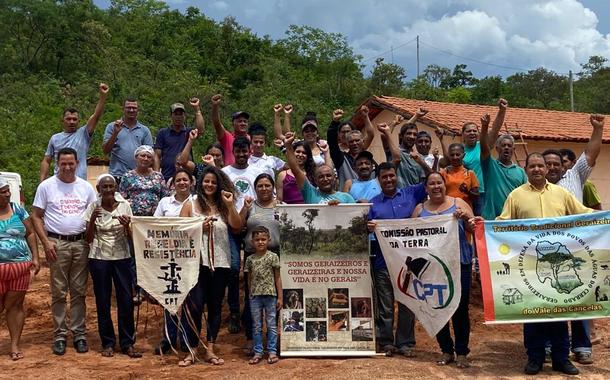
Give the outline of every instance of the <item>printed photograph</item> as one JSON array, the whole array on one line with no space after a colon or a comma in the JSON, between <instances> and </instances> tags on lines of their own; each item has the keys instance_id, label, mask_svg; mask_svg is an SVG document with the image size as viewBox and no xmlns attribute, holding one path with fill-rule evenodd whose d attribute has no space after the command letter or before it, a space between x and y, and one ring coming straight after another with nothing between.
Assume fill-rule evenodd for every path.
<instances>
[{"instance_id":1,"label":"printed photograph","mask_svg":"<svg viewBox=\"0 0 610 380\"><path fill-rule=\"evenodd\" d=\"M349 289L345 288L329 288L328 291L329 309L336 308L349 308Z\"/></svg>"},{"instance_id":2,"label":"printed photograph","mask_svg":"<svg viewBox=\"0 0 610 380\"><path fill-rule=\"evenodd\" d=\"M328 315L329 327L328 331L349 331L349 311L329 311Z\"/></svg>"},{"instance_id":3,"label":"printed photograph","mask_svg":"<svg viewBox=\"0 0 610 380\"><path fill-rule=\"evenodd\" d=\"M303 309L303 289L283 289L283 303L284 301L283 308L286 309Z\"/></svg>"},{"instance_id":4,"label":"printed photograph","mask_svg":"<svg viewBox=\"0 0 610 380\"><path fill-rule=\"evenodd\" d=\"M327 341L327 322L323 321L307 321L306 324L306 341L314 342L318 342Z\"/></svg>"},{"instance_id":5,"label":"printed photograph","mask_svg":"<svg viewBox=\"0 0 610 380\"><path fill-rule=\"evenodd\" d=\"M307 318L326 318L326 298L305 298L305 312Z\"/></svg>"},{"instance_id":6,"label":"printed photograph","mask_svg":"<svg viewBox=\"0 0 610 380\"><path fill-rule=\"evenodd\" d=\"M283 332L300 332L304 331L304 324L303 311L295 310L283 310L282 315L282 328Z\"/></svg>"},{"instance_id":7,"label":"printed photograph","mask_svg":"<svg viewBox=\"0 0 610 380\"><path fill-rule=\"evenodd\" d=\"M367 297L352 297L351 302L352 318L372 318L372 313L371 298Z\"/></svg>"},{"instance_id":8,"label":"printed photograph","mask_svg":"<svg viewBox=\"0 0 610 380\"><path fill-rule=\"evenodd\" d=\"M371 319L351 319L352 331L352 341L373 341L374 337L373 332L373 323Z\"/></svg>"}]
</instances>

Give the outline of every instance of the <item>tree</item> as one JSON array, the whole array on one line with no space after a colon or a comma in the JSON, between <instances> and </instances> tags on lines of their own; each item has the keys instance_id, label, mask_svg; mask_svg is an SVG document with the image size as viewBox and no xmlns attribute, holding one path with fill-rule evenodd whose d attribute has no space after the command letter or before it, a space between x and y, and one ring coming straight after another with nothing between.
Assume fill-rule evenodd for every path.
<instances>
[{"instance_id":1,"label":"tree","mask_svg":"<svg viewBox=\"0 0 610 380\"><path fill-rule=\"evenodd\" d=\"M598 72L605 67L605 65L608 59L602 56L595 55L590 57L587 63L581 65L583 71L576 74L580 77L585 78L590 77Z\"/></svg>"},{"instance_id":2,"label":"tree","mask_svg":"<svg viewBox=\"0 0 610 380\"><path fill-rule=\"evenodd\" d=\"M428 83L432 88L436 88L440 87L441 83L450 77L451 73L450 69L433 64L427 66L423 73L424 76Z\"/></svg>"},{"instance_id":3,"label":"tree","mask_svg":"<svg viewBox=\"0 0 610 380\"><path fill-rule=\"evenodd\" d=\"M470 89L471 93L471 101L475 104L486 104L495 105L500 97L504 97L506 92L506 85L500 76L488 76L478 80L476 84Z\"/></svg>"},{"instance_id":4,"label":"tree","mask_svg":"<svg viewBox=\"0 0 610 380\"><path fill-rule=\"evenodd\" d=\"M315 226L313 222L315 218L319 215L318 209L306 209L301 215L306 219L304 224L308 227L309 237L310 243L308 249L308 253L310 256L316 241L316 230Z\"/></svg>"},{"instance_id":5,"label":"tree","mask_svg":"<svg viewBox=\"0 0 610 380\"><path fill-rule=\"evenodd\" d=\"M555 109L566 109L569 102L568 89L568 78L545 68L541 67L524 73L517 73L507 78L508 95L511 100L511 104L516 106L532 108Z\"/></svg>"},{"instance_id":6,"label":"tree","mask_svg":"<svg viewBox=\"0 0 610 380\"><path fill-rule=\"evenodd\" d=\"M406 76L405 69L398 65L390 63L384 63L384 58L379 58L375 60L375 65L371 73L368 86L370 94L374 94L391 96L399 93L403 89Z\"/></svg>"},{"instance_id":7,"label":"tree","mask_svg":"<svg viewBox=\"0 0 610 380\"><path fill-rule=\"evenodd\" d=\"M476 80L473 75L471 71L466 71L467 65L463 64L457 64L454 68L452 73L441 80L440 87L449 89L459 87L463 87L470 86L476 83Z\"/></svg>"}]
</instances>

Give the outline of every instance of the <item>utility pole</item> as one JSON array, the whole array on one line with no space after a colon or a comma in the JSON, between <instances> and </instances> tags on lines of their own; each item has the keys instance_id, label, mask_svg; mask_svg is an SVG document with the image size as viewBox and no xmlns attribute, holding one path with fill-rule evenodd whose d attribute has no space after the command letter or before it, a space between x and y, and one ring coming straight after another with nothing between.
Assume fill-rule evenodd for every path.
<instances>
[{"instance_id":1,"label":"utility pole","mask_svg":"<svg viewBox=\"0 0 610 380\"><path fill-rule=\"evenodd\" d=\"M417 59L417 77L419 77L420 73L420 65L419 48L419 35L416 36L416 37L417 55L416 53Z\"/></svg>"},{"instance_id":2,"label":"utility pole","mask_svg":"<svg viewBox=\"0 0 610 380\"><path fill-rule=\"evenodd\" d=\"M574 79L572 76L572 70L570 70L570 109L573 113L574 111Z\"/></svg>"},{"instance_id":3,"label":"utility pole","mask_svg":"<svg viewBox=\"0 0 610 380\"><path fill-rule=\"evenodd\" d=\"M391 46L391 47L391 62L393 65L394 61L393 48L393 46Z\"/></svg>"}]
</instances>

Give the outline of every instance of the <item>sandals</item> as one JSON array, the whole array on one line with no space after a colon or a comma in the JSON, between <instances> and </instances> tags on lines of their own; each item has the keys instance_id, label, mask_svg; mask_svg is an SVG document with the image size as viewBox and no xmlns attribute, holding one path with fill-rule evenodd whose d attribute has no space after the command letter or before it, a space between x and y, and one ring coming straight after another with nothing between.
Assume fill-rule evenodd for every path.
<instances>
[{"instance_id":1,"label":"sandals","mask_svg":"<svg viewBox=\"0 0 610 380\"><path fill-rule=\"evenodd\" d=\"M456 362L456 367L462 369L471 367L470 366L470 364L466 356L467 355L457 355Z\"/></svg>"},{"instance_id":2,"label":"sandals","mask_svg":"<svg viewBox=\"0 0 610 380\"><path fill-rule=\"evenodd\" d=\"M142 356L142 354L140 352L136 351L134 347L131 345L122 349L122 353L130 357L131 358L141 358Z\"/></svg>"},{"instance_id":3,"label":"sandals","mask_svg":"<svg viewBox=\"0 0 610 380\"><path fill-rule=\"evenodd\" d=\"M263 358L262 355L258 354L256 354L249 360L248 364L253 365L260 363L260 362Z\"/></svg>"},{"instance_id":4,"label":"sandals","mask_svg":"<svg viewBox=\"0 0 610 380\"><path fill-rule=\"evenodd\" d=\"M183 360L179 361L178 366L181 367L188 367L194 364L195 362L195 360L192 355L187 355Z\"/></svg>"},{"instance_id":5,"label":"sandals","mask_svg":"<svg viewBox=\"0 0 610 380\"><path fill-rule=\"evenodd\" d=\"M447 365L452 363L455 362L455 358L453 354L443 353L441 357L437 362L438 365Z\"/></svg>"},{"instance_id":6,"label":"sandals","mask_svg":"<svg viewBox=\"0 0 610 380\"><path fill-rule=\"evenodd\" d=\"M216 366L217 365L222 365L225 363L224 360L214 355L215 356L212 356L207 359L206 358L206 362Z\"/></svg>"},{"instance_id":7,"label":"sandals","mask_svg":"<svg viewBox=\"0 0 610 380\"><path fill-rule=\"evenodd\" d=\"M279 361L279 357L275 354L270 354L267 361L269 365L270 364L274 364L278 362Z\"/></svg>"},{"instance_id":8,"label":"sandals","mask_svg":"<svg viewBox=\"0 0 610 380\"><path fill-rule=\"evenodd\" d=\"M10 355L11 360L15 361L20 360L24 358L24 356L22 352L11 352Z\"/></svg>"},{"instance_id":9,"label":"sandals","mask_svg":"<svg viewBox=\"0 0 610 380\"><path fill-rule=\"evenodd\" d=\"M106 347L102 349L101 354L102 357L113 357L114 355L114 351L113 347Z\"/></svg>"}]
</instances>

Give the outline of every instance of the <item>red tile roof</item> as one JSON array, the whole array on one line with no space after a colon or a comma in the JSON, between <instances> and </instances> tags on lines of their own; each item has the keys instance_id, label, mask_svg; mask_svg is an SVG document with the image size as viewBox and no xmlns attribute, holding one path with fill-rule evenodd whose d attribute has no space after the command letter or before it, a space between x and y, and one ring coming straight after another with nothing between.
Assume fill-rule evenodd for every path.
<instances>
[{"instance_id":1,"label":"red tile roof","mask_svg":"<svg viewBox=\"0 0 610 380\"><path fill-rule=\"evenodd\" d=\"M509 106L505 120L509 130L520 129L524 138L538 140L585 142L589 140L592 129L589 122L589 114L574 112L556 111L537 109L515 108ZM428 108L428 114L418 121L427 125L440 127L460 134L463 123L471 121L480 126L480 117L488 112L493 120L498 110L497 106L462 104L449 103L381 96L373 96L364 102L370 109L369 115L371 120L384 109L401 114L407 119L420 107ZM603 135L603 143L610 143L610 129L607 120ZM358 124L358 120L353 121Z\"/></svg>"}]
</instances>

